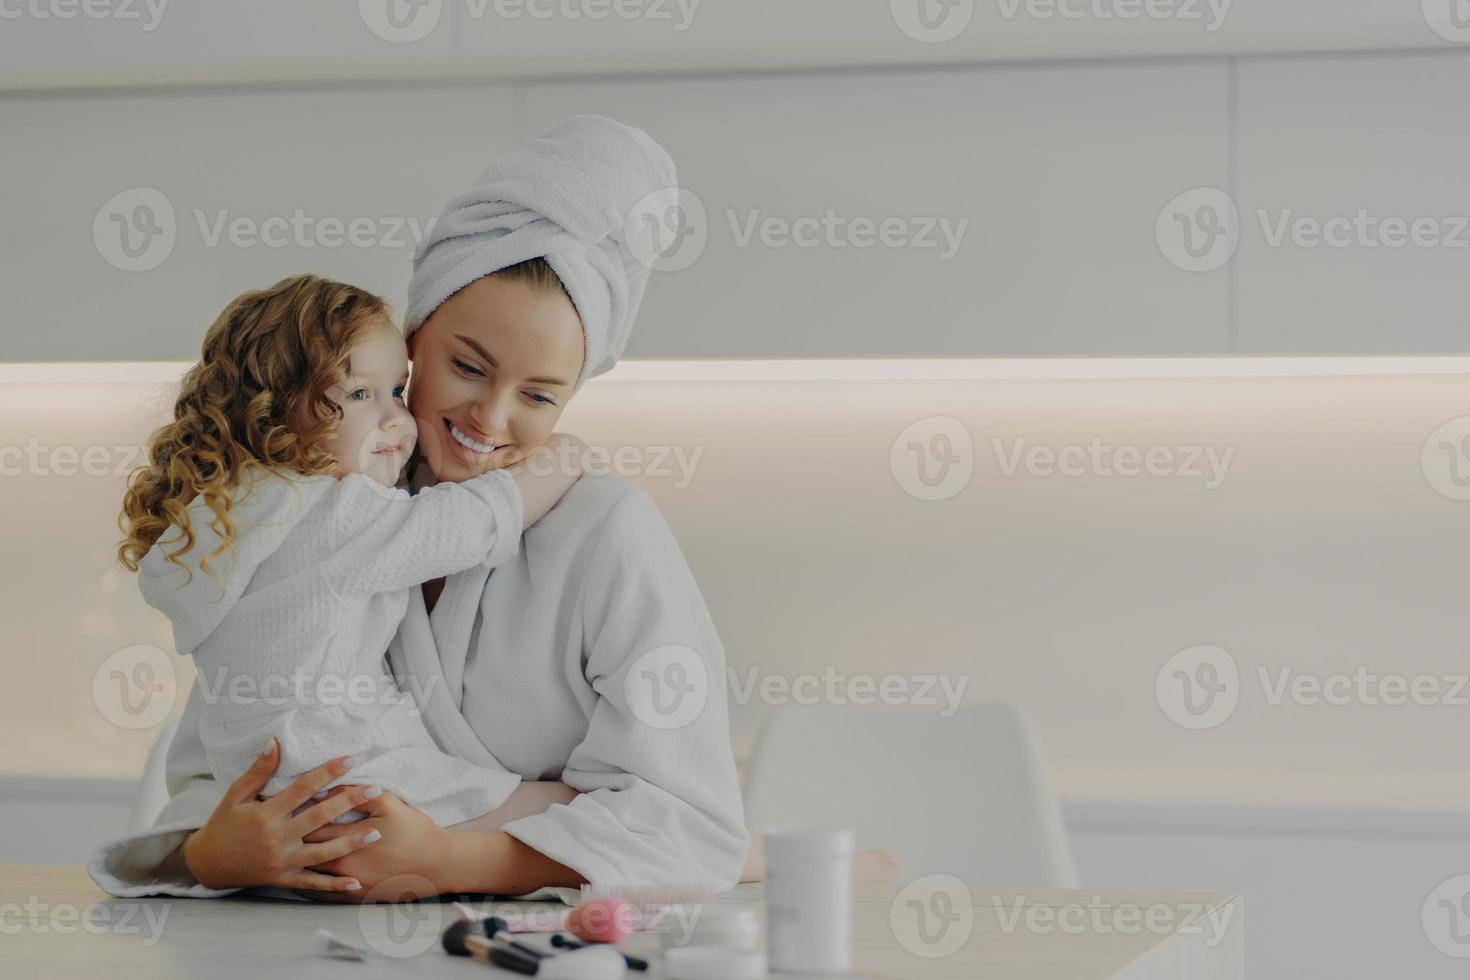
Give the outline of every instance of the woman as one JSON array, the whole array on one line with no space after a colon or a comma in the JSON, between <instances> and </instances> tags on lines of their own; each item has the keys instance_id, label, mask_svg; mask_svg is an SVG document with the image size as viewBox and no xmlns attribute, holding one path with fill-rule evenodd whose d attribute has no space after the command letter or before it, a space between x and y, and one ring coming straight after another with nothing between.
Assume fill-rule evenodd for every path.
<instances>
[{"instance_id":1,"label":"woman","mask_svg":"<svg viewBox=\"0 0 1470 980\"><path fill-rule=\"evenodd\" d=\"M581 478L550 514L524 533L520 555L491 572L481 567L423 586L389 651L389 664L444 750L487 766L504 766L526 779L498 810L469 823L444 829L393 795L355 786L313 803L316 790L347 770L339 759L301 776L276 797L255 799L277 764L273 750L228 789L212 781L196 729L202 691L196 685L167 758L170 802L154 828L105 845L90 865L95 880L113 894L219 895L246 886L279 886L321 898L394 900L444 892L528 893L546 885L680 883L723 890L738 881L748 841L728 733L724 653L692 574L650 496L619 477L602 475ZM671 159L647 134L604 118L578 115L485 172L475 187L451 201L416 256L407 321L412 372L407 404L419 423L421 453L413 484L460 480L520 461L545 442L580 384L612 367L622 352L649 273L623 233L640 202L677 184ZM346 839L351 852L322 863L325 843ZM367 815L355 824L331 822L349 808ZM352 879L363 887L348 892L337 883Z\"/></svg>"}]
</instances>

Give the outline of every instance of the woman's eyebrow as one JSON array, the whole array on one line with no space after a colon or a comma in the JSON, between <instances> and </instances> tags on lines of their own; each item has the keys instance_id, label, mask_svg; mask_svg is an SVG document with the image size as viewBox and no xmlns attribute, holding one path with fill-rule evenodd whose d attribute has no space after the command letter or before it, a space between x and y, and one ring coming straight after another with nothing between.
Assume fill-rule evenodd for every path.
<instances>
[{"instance_id":1,"label":"woman's eyebrow","mask_svg":"<svg viewBox=\"0 0 1470 980\"><path fill-rule=\"evenodd\" d=\"M456 338L471 348L492 367L498 368L498 364L494 357L482 346L476 340L464 335L455 335ZM546 377L536 377L526 379L527 383L541 384L551 386L568 386L568 382L559 379Z\"/></svg>"}]
</instances>

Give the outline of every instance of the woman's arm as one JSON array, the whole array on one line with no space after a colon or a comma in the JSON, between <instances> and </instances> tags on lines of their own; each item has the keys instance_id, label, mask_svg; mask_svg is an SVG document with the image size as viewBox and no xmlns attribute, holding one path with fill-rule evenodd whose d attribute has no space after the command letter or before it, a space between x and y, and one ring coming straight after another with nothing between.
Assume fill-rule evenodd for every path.
<instances>
[{"instance_id":1,"label":"woman's arm","mask_svg":"<svg viewBox=\"0 0 1470 980\"><path fill-rule=\"evenodd\" d=\"M301 861L314 860L319 852L301 852L301 837L340 812L341 801L328 808L313 806L294 819L278 814L279 804L254 799L279 764L278 748L229 787L222 787L210 776L198 734L198 714L202 703L200 687L196 684L167 754L167 783L172 796L153 826L104 843L89 861L88 872L101 889L118 897L138 897L163 894L184 897L218 897L247 886L282 884L291 873L304 870L304 865L290 866L293 851ZM301 775L287 790L293 798L308 799L340 771L340 759L337 765ZM344 888L348 882L311 878L324 888ZM365 846L359 836L340 843L347 852ZM244 862L248 869L230 871L230 861ZM288 824L299 832L294 839L283 834ZM258 838L254 845L240 845L249 834ZM273 868L278 872L274 880L262 870Z\"/></svg>"}]
</instances>

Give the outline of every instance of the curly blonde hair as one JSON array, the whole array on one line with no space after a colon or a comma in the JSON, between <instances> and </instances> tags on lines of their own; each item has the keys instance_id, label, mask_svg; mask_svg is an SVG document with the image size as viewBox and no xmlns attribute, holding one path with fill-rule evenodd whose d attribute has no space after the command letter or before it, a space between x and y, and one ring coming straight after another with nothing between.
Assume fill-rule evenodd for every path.
<instances>
[{"instance_id":1,"label":"curly blonde hair","mask_svg":"<svg viewBox=\"0 0 1470 980\"><path fill-rule=\"evenodd\" d=\"M327 392L347 377L350 352L377 329L394 328L390 308L382 298L352 286L309 274L284 279L267 289L245 292L229 304L206 332L199 361L184 375L171 420L148 439L147 462L131 473L118 524L124 534L117 560L131 572L172 524L179 528L182 547L165 555L169 561L188 570L177 558L196 543L187 506L199 495L215 515L211 525L223 540L199 565L218 583L222 581L207 561L233 547L235 524L230 514L231 497L250 463L276 474L318 475L335 471L339 461L320 446L337 431L343 411Z\"/></svg>"}]
</instances>

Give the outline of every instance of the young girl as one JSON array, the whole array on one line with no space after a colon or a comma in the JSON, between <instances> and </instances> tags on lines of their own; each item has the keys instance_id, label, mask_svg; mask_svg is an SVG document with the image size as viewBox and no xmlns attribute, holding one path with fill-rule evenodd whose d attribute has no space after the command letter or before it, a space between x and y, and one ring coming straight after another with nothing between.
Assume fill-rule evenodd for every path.
<instances>
[{"instance_id":1,"label":"young girl","mask_svg":"<svg viewBox=\"0 0 1470 980\"><path fill-rule=\"evenodd\" d=\"M524 525L544 516L580 474L551 467L497 469L460 483L428 487L413 496L396 484L417 440L416 425L402 398L408 374L405 343L382 300L355 287L301 275L236 298L207 331L199 363L185 375L171 422L152 434L147 464L131 477L120 522L126 534L118 560L138 574L144 598L172 620L176 650L194 656L205 698L199 732L216 779L231 783L277 739L281 764L261 795L272 796L302 772L349 752L353 771L328 785L371 783L367 797L388 789L445 827L484 814L502 803L521 781L514 772L485 768L438 751L413 701L385 671L383 656L409 604L409 590L422 582L515 555ZM480 453L494 450L481 433L450 433ZM349 810L338 823L362 816Z\"/></svg>"}]
</instances>

